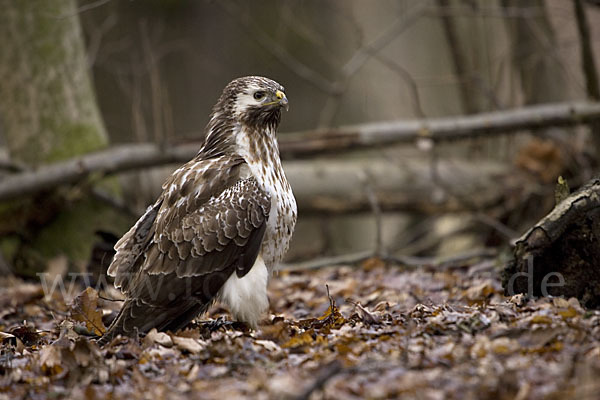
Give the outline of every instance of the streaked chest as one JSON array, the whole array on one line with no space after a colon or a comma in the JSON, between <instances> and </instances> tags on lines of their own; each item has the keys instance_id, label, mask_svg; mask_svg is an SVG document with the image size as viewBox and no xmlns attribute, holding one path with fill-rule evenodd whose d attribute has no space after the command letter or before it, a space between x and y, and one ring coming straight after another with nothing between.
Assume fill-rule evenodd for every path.
<instances>
[{"instance_id":1,"label":"streaked chest","mask_svg":"<svg viewBox=\"0 0 600 400\"><path fill-rule=\"evenodd\" d=\"M289 247L297 217L297 204L290 185L286 178L279 155L277 144L274 140L261 140L252 144L243 143L251 150L249 154L242 155L246 161L252 174L263 188L271 197L271 207L261 253L267 267L272 270L275 265L282 260ZM248 140L247 135L240 140Z\"/></svg>"}]
</instances>

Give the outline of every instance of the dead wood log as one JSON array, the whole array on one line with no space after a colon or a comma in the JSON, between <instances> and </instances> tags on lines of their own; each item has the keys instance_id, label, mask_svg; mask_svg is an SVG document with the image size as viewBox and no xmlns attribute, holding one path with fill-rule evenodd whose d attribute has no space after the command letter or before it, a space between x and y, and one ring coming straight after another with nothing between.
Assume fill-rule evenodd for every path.
<instances>
[{"instance_id":1,"label":"dead wood log","mask_svg":"<svg viewBox=\"0 0 600 400\"><path fill-rule=\"evenodd\" d=\"M505 268L502 278L506 296L524 292L529 296L556 296L577 297L585 307L600 308L600 178L596 178L562 201L549 213L517 240L514 250L514 258Z\"/></svg>"},{"instance_id":2,"label":"dead wood log","mask_svg":"<svg viewBox=\"0 0 600 400\"><path fill-rule=\"evenodd\" d=\"M544 127L582 124L600 120L600 103L563 103L525 107L519 109L467 116L422 120L384 122L351 126L334 129L285 134L280 136L280 146L283 158L305 158L326 153L338 153L345 150L370 148L399 143L412 143L419 139L429 139L437 141L466 138L486 134L506 133ZM6 176L0 182L0 201L34 194L63 185L76 183L93 174L100 175L111 174L173 163L184 163L195 155L200 147L198 143L193 143L164 148L151 144L122 145L69 160Z\"/></svg>"},{"instance_id":3,"label":"dead wood log","mask_svg":"<svg viewBox=\"0 0 600 400\"><path fill-rule=\"evenodd\" d=\"M5 175L0 182L0 201L10 200L17 197L26 196L52 189L62 185L74 184L83 180L92 174L101 175L107 175L130 170L181 162L191 159L198 150L198 146L193 147L186 145L169 148L161 150L158 146L151 144L134 144L130 145L115 146L110 149L93 153L73 159L44 166L34 170L27 170L11 175Z\"/></svg>"},{"instance_id":4,"label":"dead wood log","mask_svg":"<svg viewBox=\"0 0 600 400\"><path fill-rule=\"evenodd\" d=\"M286 174L293 188L301 214L344 214L358 212L371 212L374 200L382 211L410 211L428 214L488 208L501 200L506 189L500 182L510 172L510 167L502 163L488 162L473 162L457 159L447 159L439 160L436 168L438 175L433 180L431 162L415 157L406 159L399 163L393 163L387 160L373 159L291 161L284 164Z\"/></svg>"}]
</instances>

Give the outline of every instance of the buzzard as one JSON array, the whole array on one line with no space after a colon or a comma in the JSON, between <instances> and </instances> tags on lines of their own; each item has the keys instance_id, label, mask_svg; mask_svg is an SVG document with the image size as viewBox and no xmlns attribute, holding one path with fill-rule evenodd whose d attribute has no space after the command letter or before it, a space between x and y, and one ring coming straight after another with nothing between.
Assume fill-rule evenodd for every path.
<instances>
[{"instance_id":1,"label":"buzzard","mask_svg":"<svg viewBox=\"0 0 600 400\"><path fill-rule=\"evenodd\" d=\"M271 271L287 251L297 217L296 201L282 168L276 136L282 108L288 109L288 101L280 84L264 77L250 76L236 79L227 85L212 111L205 133L205 142L196 157L175 171L162 186L163 192L135 224L115 245L116 253L107 273L115 278L115 285L127 296L122 309L99 342L104 345L118 335L131 335L136 332L145 333L152 329L176 331L206 310L215 299L224 302L236 318L255 328L262 313L268 309L267 282Z\"/></svg>"}]
</instances>

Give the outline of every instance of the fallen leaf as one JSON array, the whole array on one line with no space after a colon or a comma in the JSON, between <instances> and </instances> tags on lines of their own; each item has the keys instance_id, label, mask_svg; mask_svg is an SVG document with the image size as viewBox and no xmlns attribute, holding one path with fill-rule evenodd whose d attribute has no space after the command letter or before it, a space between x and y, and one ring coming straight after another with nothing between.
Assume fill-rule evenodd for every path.
<instances>
[{"instance_id":1,"label":"fallen leaf","mask_svg":"<svg viewBox=\"0 0 600 400\"><path fill-rule=\"evenodd\" d=\"M383 267L385 265L385 261L378 257L372 257L365 259L361 264L361 268L367 271L373 270L374 269Z\"/></svg>"},{"instance_id":2,"label":"fallen leaf","mask_svg":"<svg viewBox=\"0 0 600 400\"><path fill-rule=\"evenodd\" d=\"M147 333L144 339L144 343L147 345L151 345L155 343L165 347L173 347L173 341L171 337L167 334L163 332L158 332L156 328L154 328L149 332Z\"/></svg>"},{"instance_id":3,"label":"fallen leaf","mask_svg":"<svg viewBox=\"0 0 600 400\"><path fill-rule=\"evenodd\" d=\"M544 183L550 183L554 181L557 176L561 174L564 168L564 159L562 155L561 150L557 142L551 139L545 139L534 137L525 145L520 149L515 159L515 164L520 168L538 176Z\"/></svg>"},{"instance_id":4,"label":"fallen leaf","mask_svg":"<svg viewBox=\"0 0 600 400\"><path fill-rule=\"evenodd\" d=\"M576 309L572 307L568 307L566 310L562 310L558 311L558 314L565 319L572 318L578 315L578 313Z\"/></svg>"},{"instance_id":5,"label":"fallen leaf","mask_svg":"<svg viewBox=\"0 0 600 400\"><path fill-rule=\"evenodd\" d=\"M502 337L495 339L491 342L490 347L494 353L504 355L513 353L519 349L519 344L516 340L505 337Z\"/></svg>"},{"instance_id":6,"label":"fallen leaf","mask_svg":"<svg viewBox=\"0 0 600 400\"><path fill-rule=\"evenodd\" d=\"M12 334L4 332L0 332L0 343L5 344L15 344L16 342L16 336Z\"/></svg>"},{"instance_id":7,"label":"fallen leaf","mask_svg":"<svg viewBox=\"0 0 600 400\"><path fill-rule=\"evenodd\" d=\"M546 315L541 315L537 314L539 315L534 315L530 320L533 325L533 323L542 324L551 324L552 322L552 318Z\"/></svg>"},{"instance_id":8,"label":"fallen leaf","mask_svg":"<svg viewBox=\"0 0 600 400\"><path fill-rule=\"evenodd\" d=\"M569 302L565 299L561 297L554 297L552 300L553 305L558 308L568 308L569 306Z\"/></svg>"},{"instance_id":9,"label":"fallen leaf","mask_svg":"<svg viewBox=\"0 0 600 400\"><path fill-rule=\"evenodd\" d=\"M29 283L13 282L10 287L3 287L0 291L0 309L3 310L8 309L11 305L13 306L26 303L35 299L41 298L44 294L41 286Z\"/></svg>"},{"instance_id":10,"label":"fallen leaf","mask_svg":"<svg viewBox=\"0 0 600 400\"><path fill-rule=\"evenodd\" d=\"M255 340L255 343L262 346L263 347L267 350L271 352L279 351L280 347L274 342L269 340Z\"/></svg>"},{"instance_id":11,"label":"fallen leaf","mask_svg":"<svg viewBox=\"0 0 600 400\"><path fill-rule=\"evenodd\" d=\"M206 342L191 338L172 335L171 337L174 345L182 351L186 351L193 354L196 354L200 352L206 347Z\"/></svg>"},{"instance_id":12,"label":"fallen leaf","mask_svg":"<svg viewBox=\"0 0 600 400\"><path fill-rule=\"evenodd\" d=\"M52 345L42 348L39 354L41 370L45 374L51 376L59 374L63 371L62 363L61 348Z\"/></svg>"},{"instance_id":13,"label":"fallen leaf","mask_svg":"<svg viewBox=\"0 0 600 400\"><path fill-rule=\"evenodd\" d=\"M10 333L17 337L22 341L25 346L32 346L38 343L41 337L40 335L34 327L30 325L23 325L11 329Z\"/></svg>"},{"instance_id":14,"label":"fallen leaf","mask_svg":"<svg viewBox=\"0 0 600 400\"><path fill-rule=\"evenodd\" d=\"M76 321L83 322L88 330L98 336L102 335L106 332L106 328L103 323L102 318L102 311L98 307L98 294L96 290L90 287L88 287L74 299L71 309L71 318Z\"/></svg>"},{"instance_id":15,"label":"fallen leaf","mask_svg":"<svg viewBox=\"0 0 600 400\"><path fill-rule=\"evenodd\" d=\"M484 282L480 284L472 287L466 290L465 296L468 300L473 301L477 301L484 300L491 296L495 291L493 286L491 282Z\"/></svg>"},{"instance_id":16,"label":"fallen leaf","mask_svg":"<svg viewBox=\"0 0 600 400\"><path fill-rule=\"evenodd\" d=\"M295 348L310 344L315 341L312 334L312 331L307 331L297 335L296 335L291 338L285 343L281 346L284 348Z\"/></svg>"},{"instance_id":17,"label":"fallen leaf","mask_svg":"<svg viewBox=\"0 0 600 400\"><path fill-rule=\"evenodd\" d=\"M372 313L364 307L358 302L354 303L353 303L358 316L362 322L368 325L376 324L380 324L380 320L378 316L373 313Z\"/></svg>"}]
</instances>

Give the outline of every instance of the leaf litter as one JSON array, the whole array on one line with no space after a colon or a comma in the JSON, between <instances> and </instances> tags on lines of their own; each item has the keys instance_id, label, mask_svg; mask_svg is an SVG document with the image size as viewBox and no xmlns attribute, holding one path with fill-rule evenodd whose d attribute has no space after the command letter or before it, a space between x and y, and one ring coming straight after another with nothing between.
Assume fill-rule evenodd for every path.
<instances>
[{"instance_id":1,"label":"leaf litter","mask_svg":"<svg viewBox=\"0 0 600 400\"><path fill-rule=\"evenodd\" d=\"M160 399L220 398L227 396L242 398L338 399L343 398L460 399L496 398L505 399L600 398L600 312L582 308L576 299L550 298L528 299L522 295L504 297L494 263L437 270L431 267L411 268L371 261L361 266L330 267L314 271L280 272L271 281L269 291L271 311L256 332L231 320L224 308L214 305L206 320L197 320L178 333L150 331L145 337L118 338L104 348L98 347L93 338L105 331L108 319L121 303L107 301L90 287L71 300L56 295L44 297L37 285L12 280L0 289L0 298L6 298L0 317L0 399L33 398L109 398ZM22 293L7 300L7 293Z\"/></svg>"}]
</instances>

